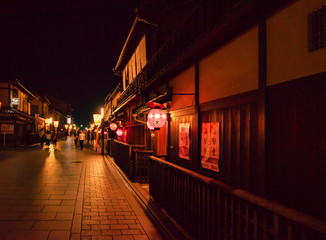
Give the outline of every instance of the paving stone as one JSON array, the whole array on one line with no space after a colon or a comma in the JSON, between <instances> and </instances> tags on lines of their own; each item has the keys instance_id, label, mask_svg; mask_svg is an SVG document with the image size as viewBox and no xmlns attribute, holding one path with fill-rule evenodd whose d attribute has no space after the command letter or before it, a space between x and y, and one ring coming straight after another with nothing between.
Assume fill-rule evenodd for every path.
<instances>
[{"instance_id":1,"label":"paving stone","mask_svg":"<svg viewBox=\"0 0 326 240\"><path fill-rule=\"evenodd\" d=\"M12 207L10 211L13 212L41 212L44 207L45 206L15 206L13 207Z\"/></svg>"},{"instance_id":2,"label":"paving stone","mask_svg":"<svg viewBox=\"0 0 326 240\"><path fill-rule=\"evenodd\" d=\"M142 234L142 232L141 231L136 229L132 229L126 230L127 229L123 229L121 230L122 234Z\"/></svg>"},{"instance_id":3,"label":"paving stone","mask_svg":"<svg viewBox=\"0 0 326 240\"><path fill-rule=\"evenodd\" d=\"M63 212L61 213L65 212L69 213L70 212L74 212L75 208L75 206L45 206L43 210L43 212Z\"/></svg>"},{"instance_id":4,"label":"paving stone","mask_svg":"<svg viewBox=\"0 0 326 240\"><path fill-rule=\"evenodd\" d=\"M117 235L121 235L122 234L121 231L116 229L114 230L110 229L112 230L102 230L102 234L105 235L113 235L111 236Z\"/></svg>"},{"instance_id":5,"label":"paving stone","mask_svg":"<svg viewBox=\"0 0 326 240\"><path fill-rule=\"evenodd\" d=\"M34 221L0 221L0 230L30 230L34 224Z\"/></svg>"},{"instance_id":6,"label":"paving stone","mask_svg":"<svg viewBox=\"0 0 326 240\"><path fill-rule=\"evenodd\" d=\"M49 235L49 231L9 231L3 240L47 240Z\"/></svg>"},{"instance_id":7,"label":"paving stone","mask_svg":"<svg viewBox=\"0 0 326 240\"><path fill-rule=\"evenodd\" d=\"M70 238L70 231L51 231L49 235L49 236L48 240L69 240Z\"/></svg>"},{"instance_id":8,"label":"paving stone","mask_svg":"<svg viewBox=\"0 0 326 240\"><path fill-rule=\"evenodd\" d=\"M33 226L33 230L70 230L72 223L72 221L36 221L35 225Z\"/></svg>"},{"instance_id":9,"label":"paving stone","mask_svg":"<svg viewBox=\"0 0 326 240\"><path fill-rule=\"evenodd\" d=\"M80 233L81 231L82 219L82 215L74 215L73 223L72 228L72 233Z\"/></svg>"},{"instance_id":10,"label":"paving stone","mask_svg":"<svg viewBox=\"0 0 326 240\"><path fill-rule=\"evenodd\" d=\"M133 235L134 240L148 240L149 239L147 235Z\"/></svg>"},{"instance_id":11,"label":"paving stone","mask_svg":"<svg viewBox=\"0 0 326 240\"><path fill-rule=\"evenodd\" d=\"M61 200L32 200L34 201L30 204L33 205L41 205L48 206L52 205L56 206L57 205L61 205Z\"/></svg>"},{"instance_id":12,"label":"paving stone","mask_svg":"<svg viewBox=\"0 0 326 240\"><path fill-rule=\"evenodd\" d=\"M56 218L54 219L59 220L73 220L74 216L75 215L71 212L69 213L57 213L56 216Z\"/></svg>"},{"instance_id":13,"label":"paving stone","mask_svg":"<svg viewBox=\"0 0 326 240\"><path fill-rule=\"evenodd\" d=\"M133 236L131 235L125 235L121 236L113 236L113 240L134 240Z\"/></svg>"},{"instance_id":14,"label":"paving stone","mask_svg":"<svg viewBox=\"0 0 326 240\"><path fill-rule=\"evenodd\" d=\"M55 220L56 216L56 213L23 213L21 217L21 220Z\"/></svg>"}]
</instances>

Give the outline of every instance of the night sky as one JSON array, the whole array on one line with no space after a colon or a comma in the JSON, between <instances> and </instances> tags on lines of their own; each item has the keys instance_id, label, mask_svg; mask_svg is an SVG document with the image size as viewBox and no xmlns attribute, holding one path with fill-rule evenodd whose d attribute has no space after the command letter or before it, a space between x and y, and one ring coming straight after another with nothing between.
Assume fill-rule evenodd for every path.
<instances>
[{"instance_id":1,"label":"night sky","mask_svg":"<svg viewBox=\"0 0 326 240\"><path fill-rule=\"evenodd\" d=\"M104 0L44 1L35 2L27 1L10 0L0 2L0 25L1 29L0 44L0 77L18 78L24 86L30 89L46 91L73 105L75 121L80 124L86 124L92 117L92 113L100 111L100 107L103 103L106 95L113 90L121 79L113 74L112 69L115 65L135 17L135 10L138 5L138 0Z\"/></svg>"}]
</instances>

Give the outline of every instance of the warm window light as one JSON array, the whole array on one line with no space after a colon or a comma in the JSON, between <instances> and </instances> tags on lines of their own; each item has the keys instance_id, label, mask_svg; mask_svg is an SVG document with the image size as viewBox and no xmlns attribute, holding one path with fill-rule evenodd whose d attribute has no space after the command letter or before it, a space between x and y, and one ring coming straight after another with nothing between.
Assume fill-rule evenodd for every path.
<instances>
[{"instance_id":1,"label":"warm window light","mask_svg":"<svg viewBox=\"0 0 326 240\"><path fill-rule=\"evenodd\" d=\"M118 128L116 132L117 136L120 136L118 137L122 136L123 132L123 131L120 127L119 130Z\"/></svg>"},{"instance_id":2,"label":"warm window light","mask_svg":"<svg viewBox=\"0 0 326 240\"><path fill-rule=\"evenodd\" d=\"M52 124L53 120L52 118L49 118L49 123Z\"/></svg>"},{"instance_id":3,"label":"warm window light","mask_svg":"<svg viewBox=\"0 0 326 240\"><path fill-rule=\"evenodd\" d=\"M102 119L104 115L104 110L105 109L101 108L101 115Z\"/></svg>"},{"instance_id":4,"label":"warm window light","mask_svg":"<svg viewBox=\"0 0 326 240\"><path fill-rule=\"evenodd\" d=\"M59 124L59 121L54 121L53 123L55 128L57 128Z\"/></svg>"},{"instance_id":5,"label":"warm window light","mask_svg":"<svg viewBox=\"0 0 326 240\"><path fill-rule=\"evenodd\" d=\"M117 124L115 123L111 123L110 125L110 129L113 131L115 131L117 128Z\"/></svg>"},{"instance_id":6,"label":"warm window light","mask_svg":"<svg viewBox=\"0 0 326 240\"><path fill-rule=\"evenodd\" d=\"M155 108L150 111L148 115L148 119L149 125L155 129L159 129L165 125L167 118L167 116L165 112L158 108Z\"/></svg>"}]
</instances>

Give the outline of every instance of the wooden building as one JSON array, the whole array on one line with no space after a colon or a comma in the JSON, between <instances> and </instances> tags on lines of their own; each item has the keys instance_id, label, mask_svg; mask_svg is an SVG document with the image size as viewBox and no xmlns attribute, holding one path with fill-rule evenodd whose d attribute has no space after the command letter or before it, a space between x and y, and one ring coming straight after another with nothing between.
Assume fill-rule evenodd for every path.
<instances>
[{"instance_id":1,"label":"wooden building","mask_svg":"<svg viewBox=\"0 0 326 240\"><path fill-rule=\"evenodd\" d=\"M123 90L118 100L115 114L123 112L125 132L124 142L128 144L129 155L118 157L118 165L130 175L131 165L124 165L124 160L132 157L132 149L141 148L153 150L155 156L151 157L149 183L151 196L191 237L199 239L326 239L326 209L323 205L326 201L326 156L325 152L326 130L326 9L324 0L293 0L279 1L241 0L227 1L204 0L200 1L183 1L163 7L162 2L143 1L114 71L123 77ZM152 101L162 103L168 107L168 124L153 136L146 127L146 103ZM169 35L166 31L172 22L175 26ZM152 11L156 9L155 15L146 14ZM176 14L176 9L181 9L180 14Z\"/></svg>"},{"instance_id":2,"label":"wooden building","mask_svg":"<svg viewBox=\"0 0 326 240\"><path fill-rule=\"evenodd\" d=\"M34 116L31 115L31 103L36 97L22 85L18 79L13 80L0 80L0 100L1 104L0 115L1 132L0 143L1 147L9 146L9 147L25 145L29 144L32 140L32 137L35 133L35 127Z\"/></svg>"}]
</instances>

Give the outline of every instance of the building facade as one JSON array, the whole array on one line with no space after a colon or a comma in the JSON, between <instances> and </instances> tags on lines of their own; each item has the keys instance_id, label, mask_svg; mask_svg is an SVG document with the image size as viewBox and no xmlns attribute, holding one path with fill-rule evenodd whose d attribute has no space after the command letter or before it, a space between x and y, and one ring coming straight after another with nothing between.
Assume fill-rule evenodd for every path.
<instances>
[{"instance_id":1,"label":"building facade","mask_svg":"<svg viewBox=\"0 0 326 240\"><path fill-rule=\"evenodd\" d=\"M273 1L246 0L226 1L181 1L188 14L179 14L175 29L167 38L164 30L172 22L163 16L173 16L173 4L163 9L158 3L152 5L145 0L133 25L114 71L122 76L123 90L117 102L116 113L122 112L126 131L125 142L132 145L144 145L155 152L150 161L151 170L149 180L151 197L190 235L196 239L231 239L236 236L240 239L292 238L292 236L306 236L310 239L323 239L326 233L323 229L326 213L322 204L326 201L325 176L325 166L326 88L325 2L321 0ZM164 128L151 134L146 125L148 109L145 104L152 101L167 106L168 120ZM155 16L146 15L146 8L151 10L156 7L157 11ZM311 219L313 224L309 225L302 219Z\"/></svg>"}]
</instances>

